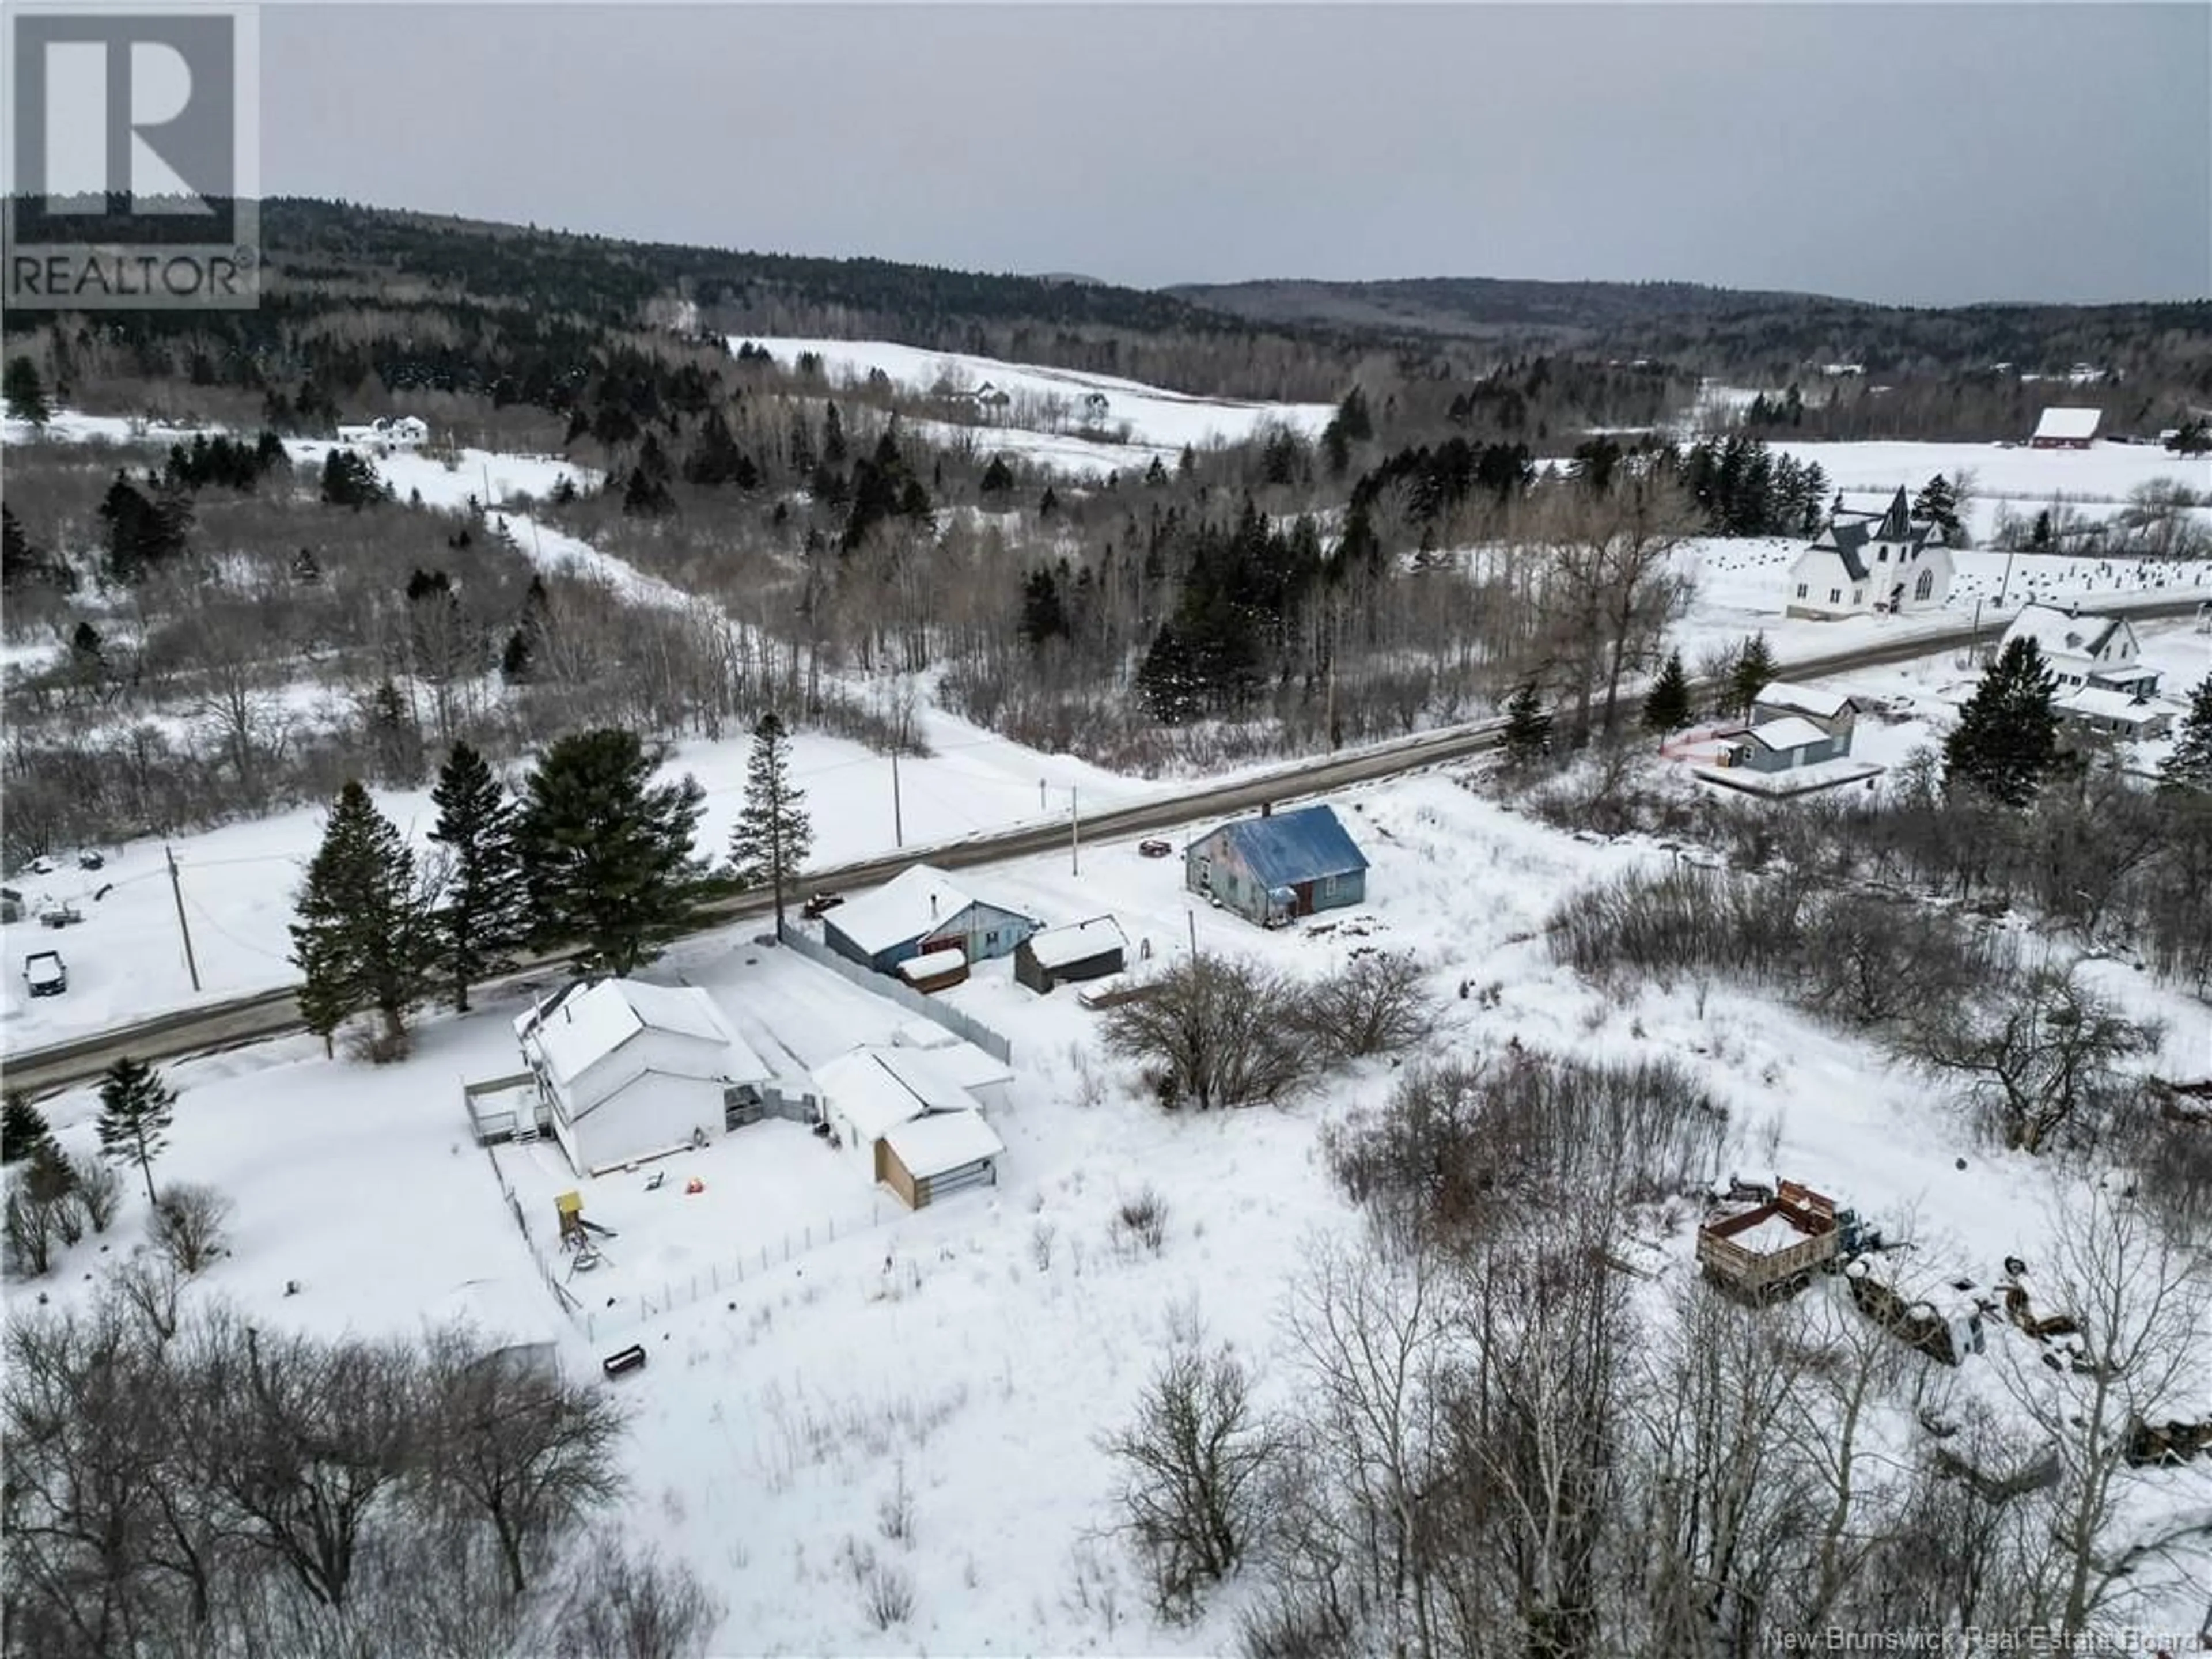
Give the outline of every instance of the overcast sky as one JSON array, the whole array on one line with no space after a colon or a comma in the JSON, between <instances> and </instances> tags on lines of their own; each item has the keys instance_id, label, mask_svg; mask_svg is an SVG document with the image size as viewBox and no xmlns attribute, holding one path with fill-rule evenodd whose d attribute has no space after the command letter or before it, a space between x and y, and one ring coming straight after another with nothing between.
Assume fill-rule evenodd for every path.
<instances>
[{"instance_id":1,"label":"overcast sky","mask_svg":"<svg viewBox=\"0 0 2212 1659\"><path fill-rule=\"evenodd\" d=\"M2077 301L2212 296L2212 7L2029 5L933 6L265 6L261 21L264 190L737 248L896 258L992 270L1075 271L1139 286L1273 276L1682 279L1927 304L1998 298Z\"/></svg>"}]
</instances>

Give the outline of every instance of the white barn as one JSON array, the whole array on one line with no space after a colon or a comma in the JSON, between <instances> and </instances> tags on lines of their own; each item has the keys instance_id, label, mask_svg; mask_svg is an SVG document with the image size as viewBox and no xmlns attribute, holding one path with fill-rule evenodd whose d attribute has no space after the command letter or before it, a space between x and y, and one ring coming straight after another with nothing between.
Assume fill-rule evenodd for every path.
<instances>
[{"instance_id":1,"label":"white barn","mask_svg":"<svg viewBox=\"0 0 2212 1659\"><path fill-rule=\"evenodd\" d=\"M522 1053L550 1109L551 1130L578 1173L588 1175L683 1149L701 1135L717 1136L773 1073L731 1030L708 994L696 988L662 988L627 979L576 984L517 1019L514 1029Z\"/></svg>"},{"instance_id":2,"label":"white barn","mask_svg":"<svg viewBox=\"0 0 2212 1659\"><path fill-rule=\"evenodd\" d=\"M1902 487L1883 514L1839 511L1795 562L1789 578L1790 596L1784 609L1790 617L1823 619L1886 613L1911 613L1941 609L1948 600L1954 575L1953 560L1940 529L1929 520L1913 517Z\"/></svg>"}]
</instances>

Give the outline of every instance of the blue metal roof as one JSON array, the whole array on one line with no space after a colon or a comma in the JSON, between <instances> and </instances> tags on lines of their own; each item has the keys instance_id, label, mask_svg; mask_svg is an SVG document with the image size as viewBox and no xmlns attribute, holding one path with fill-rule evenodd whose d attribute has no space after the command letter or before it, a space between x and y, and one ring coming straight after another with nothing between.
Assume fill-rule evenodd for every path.
<instances>
[{"instance_id":1,"label":"blue metal roof","mask_svg":"<svg viewBox=\"0 0 2212 1659\"><path fill-rule=\"evenodd\" d=\"M1365 870L1369 864L1329 806L1320 805L1223 825L1220 832L1231 838L1255 877L1270 888L1285 887L1325 877Z\"/></svg>"}]
</instances>

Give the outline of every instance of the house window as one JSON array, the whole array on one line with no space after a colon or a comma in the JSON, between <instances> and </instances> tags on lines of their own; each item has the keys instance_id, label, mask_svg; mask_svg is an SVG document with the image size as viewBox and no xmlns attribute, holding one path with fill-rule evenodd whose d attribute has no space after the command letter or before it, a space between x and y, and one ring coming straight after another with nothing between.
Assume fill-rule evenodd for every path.
<instances>
[{"instance_id":1,"label":"house window","mask_svg":"<svg viewBox=\"0 0 2212 1659\"><path fill-rule=\"evenodd\" d=\"M1796 597L1802 600L1808 597L1808 585L1804 583L1798 583L1796 589Z\"/></svg>"},{"instance_id":2,"label":"house window","mask_svg":"<svg viewBox=\"0 0 2212 1659\"><path fill-rule=\"evenodd\" d=\"M985 934L985 948L987 951L996 950L1000 944L1000 933L996 931L990 931Z\"/></svg>"},{"instance_id":3,"label":"house window","mask_svg":"<svg viewBox=\"0 0 2212 1659\"><path fill-rule=\"evenodd\" d=\"M1854 605L1863 603L1864 592L1863 588L1854 588L1852 594L1852 602Z\"/></svg>"},{"instance_id":4,"label":"house window","mask_svg":"<svg viewBox=\"0 0 2212 1659\"><path fill-rule=\"evenodd\" d=\"M1914 596L1916 601L1928 601L1932 595L1934 571L1930 568L1922 570L1915 586Z\"/></svg>"},{"instance_id":5,"label":"house window","mask_svg":"<svg viewBox=\"0 0 2212 1659\"><path fill-rule=\"evenodd\" d=\"M1840 589L1831 589L1829 594L1829 603L1832 605L1841 603L1842 596Z\"/></svg>"},{"instance_id":6,"label":"house window","mask_svg":"<svg viewBox=\"0 0 2212 1659\"><path fill-rule=\"evenodd\" d=\"M1887 550L1886 546L1878 547L1877 555L1877 562L1886 563L1887 560Z\"/></svg>"}]
</instances>

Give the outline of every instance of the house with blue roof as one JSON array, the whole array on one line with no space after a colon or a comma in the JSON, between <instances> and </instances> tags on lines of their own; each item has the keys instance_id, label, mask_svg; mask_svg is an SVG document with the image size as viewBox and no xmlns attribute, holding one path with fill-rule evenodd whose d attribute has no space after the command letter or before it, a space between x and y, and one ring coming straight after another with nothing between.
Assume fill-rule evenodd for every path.
<instances>
[{"instance_id":1,"label":"house with blue roof","mask_svg":"<svg viewBox=\"0 0 2212 1659\"><path fill-rule=\"evenodd\" d=\"M1318 910L1364 902L1368 863L1330 806L1318 805L1279 814L1264 806L1260 817L1224 823L1190 843L1186 851L1186 884L1191 890L1264 927L1279 926Z\"/></svg>"}]
</instances>

